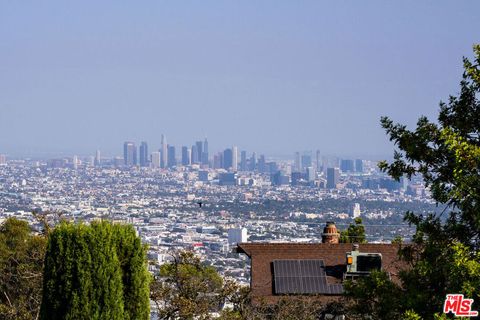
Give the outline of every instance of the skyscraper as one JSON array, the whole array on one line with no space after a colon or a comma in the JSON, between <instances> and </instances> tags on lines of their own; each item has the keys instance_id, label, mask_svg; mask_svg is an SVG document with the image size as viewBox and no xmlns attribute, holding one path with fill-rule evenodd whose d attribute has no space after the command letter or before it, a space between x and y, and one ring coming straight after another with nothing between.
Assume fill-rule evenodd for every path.
<instances>
[{"instance_id":1,"label":"skyscraper","mask_svg":"<svg viewBox=\"0 0 480 320\"><path fill-rule=\"evenodd\" d=\"M353 172L354 170L354 164L353 160L346 159L342 159L340 163L340 168L342 172Z\"/></svg>"},{"instance_id":2,"label":"skyscraper","mask_svg":"<svg viewBox=\"0 0 480 320\"><path fill-rule=\"evenodd\" d=\"M192 145L191 150L191 164L195 164L199 163L198 154L198 152L197 145Z\"/></svg>"},{"instance_id":3,"label":"skyscraper","mask_svg":"<svg viewBox=\"0 0 480 320\"><path fill-rule=\"evenodd\" d=\"M299 152L295 152L294 161L294 168L293 172L294 171L300 172L301 170L301 165L300 154Z\"/></svg>"},{"instance_id":4,"label":"skyscraper","mask_svg":"<svg viewBox=\"0 0 480 320\"><path fill-rule=\"evenodd\" d=\"M360 159L356 159L355 162L355 171L359 173L363 173L363 160Z\"/></svg>"},{"instance_id":5,"label":"skyscraper","mask_svg":"<svg viewBox=\"0 0 480 320\"><path fill-rule=\"evenodd\" d=\"M96 150L96 153L94 163L95 166L100 166L101 164L101 155L100 150Z\"/></svg>"},{"instance_id":6,"label":"skyscraper","mask_svg":"<svg viewBox=\"0 0 480 320\"><path fill-rule=\"evenodd\" d=\"M7 161L6 163L6 156L2 154L0 154L0 165L6 165Z\"/></svg>"},{"instance_id":7,"label":"skyscraper","mask_svg":"<svg viewBox=\"0 0 480 320\"><path fill-rule=\"evenodd\" d=\"M139 163L141 167L146 167L149 165L148 156L148 147L147 142L143 141L140 146L139 149L139 154L140 152L139 159Z\"/></svg>"},{"instance_id":8,"label":"skyscraper","mask_svg":"<svg viewBox=\"0 0 480 320\"><path fill-rule=\"evenodd\" d=\"M253 152L250 160L250 171L255 171L255 170L257 166L257 159L256 154L257 153Z\"/></svg>"},{"instance_id":9,"label":"skyscraper","mask_svg":"<svg viewBox=\"0 0 480 320\"><path fill-rule=\"evenodd\" d=\"M153 152L152 151L151 158L151 166L154 168L160 168L161 162L161 152L157 151Z\"/></svg>"},{"instance_id":10,"label":"skyscraper","mask_svg":"<svg viewBox=\"0 0 480 320\"><path fill-rule=\"evenodd\" d=\"M182 146L182 164L183 166L187 166L191 164L191 152L187 146Z\"/></svg>"},{"instance_id":11,"label":"skyscraper","mask_svg":"<svg viewBox=\"0 0 480 320\"><path fill-rule=\"evenodd\" d=\"M265 157L264 155L260 155L258 162L258 172L261 173L265 173L266 171L266 162Z\"/></svg>"},{"instance_id":12,"label":"skyscraper","mask_svg":"<svg viewBox=\"0 0 480 320\"><path fill-rule=\"evenodd\" d=\"M306 180L309 182L311 182L315 180L315 171L313 167L307 167L306 170Z\"/></svg>"},{"instance_id":13,"label":"skyscraper","mask_svg":"<svg viewBox=\"0 0 480 320\"><path fill-rule=\"evenodd\" d=\"M203 144L203 148L201 156L201 163L205 165L207 165L209 164L209 160L208 143L207 139L206 137Z\"/></svg>"},{"instance_id":14,"label":"skyscraper","mask_svg":"<svg viewBox=\"0 0 480 320\"><path fill-rule=\"evenodd\" d=\"M242 152L241 150L241 155L240 170L242 171L246 171L247 169L247 152L243 150Z\"/></svg>"},{"instance_id":15,"label":"skyscraper","mask_svg":"<svg viewBox=\"0 0 480 320\"><path fill-rule=\"evenodd\" d=\"M166 168L168 164L168 148L166 136L163 133L161 136L161 166L162 168Z\"/></svg>"},{"instance_id":16,"label":"skyscraper","mask_svg":"<svg viewBox=\"0 0 480 320\"><path fill-rule=\"evenodd\" d=\"M137 164L137 150L136 146L134 142L125 142L124 145L124 164L127 166L132 166Z\"/></svg>"},{"instance_id":17,"label":"skyscraper","mask_svg":"<svg viewBox=\"0 0 480 320\"><path fill-rule=\"evenodd\" d=\"M74 170L78 169L78 162L79 164L78 156L74 155L72 159L72 167Z\"/></svg>"},{"instance_id":18,"label":"skyscraper","mask_svg":"<svg viewBox=\"0 0 480 320\"><path fill-rule=\"evenodd\" d=\"M228 170L228 169L232 168L233 162L233 154L232 149L225 149L223 153L223 168Z\"/></svg>"},{"instance_id":19,"label":"skyscraper","mask_svg":"<svg viewBox=\"0 0 480 320\"><path fill-rule=\"evenodd\" d=\"M238 148L235 146L233 146L232 149L232 169L233 171L237 171L238 169Z\"/></svg>"},{"instance_id":20,"label":"skyscraper","mask_svg":"<svg viewBox=\"0 0 480 320\"><path fill-rule=\"evenodd\" d=\"M214 154L213 161L213 168L216 169L223 168L223 153L221 152Z\"/></svg>"},{"instance_id":21,"label":"skyscraper","mask_svg":"<svg viewBox=\"0 0 480 320\"><path fill-rule=\"evenodd\" d=\"M312 166L312 161L311 152L306 152L302 154L301 159L301 171L304 172L308 166L309 167Z\"/></svg>"},{"instance_id":22,"label":"skyscraper","mask_svg":"<svg viewBox=\"0 0 480 320\"><path fill-rule=\"evenodd\" d=\"M327 168L327 183L326 188L331 189L332 189L336 188L339 181L340 173L338 168Z\"/></svg>"},{"instance_id":23,"label":"skyscraper","mask_svg":"<svg viewBox=\"0 0 480 320\"><path fill-rule=\"evenodd\" d=\"M167 165L169 168L172 167L176 166L176 153L175 146L168 145L168 158Z\"/></svg>"},{"instance_id":24,"label":"skyscraper","mask_svg":"<svg viewBox=\"0 0 480 320\"><path fill-rule=\"evenodd\" d=\"M317 172L320 172L321 170L322 165L321 162L320 150L317 150L316 153L316 157L315 168Z\"/></svg>"},{"instance_id":25,"label":"skyscraper","mask_svg":"<svg viewBox=\"0 0 480 320\"><path fill-rule=\"evenodd\" d=\"M197 141L196 144L196 149L197 153L196 158L198 163L204 163L202 162L203 148L203 142L201 141Z\"/></svg>"}]
</instances>

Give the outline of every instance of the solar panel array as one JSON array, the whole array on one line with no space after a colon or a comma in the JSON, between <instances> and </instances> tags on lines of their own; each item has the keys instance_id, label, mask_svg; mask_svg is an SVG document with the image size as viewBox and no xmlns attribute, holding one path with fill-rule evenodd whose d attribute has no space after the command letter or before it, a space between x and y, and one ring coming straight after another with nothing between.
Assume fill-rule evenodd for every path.
<instances>
[{"instance_id":1,"label":"solar panel array","mask_svg":"<svg viewBox=\"0 0 480 320\"><path fill-rule=\"evenodd\" d=\"M343 293L343 286L340 284L328 284L325 269L324 260L273 260L274 282L274 288L275 294L329 294L338 295Z\"/></svg>"}]
</instances>

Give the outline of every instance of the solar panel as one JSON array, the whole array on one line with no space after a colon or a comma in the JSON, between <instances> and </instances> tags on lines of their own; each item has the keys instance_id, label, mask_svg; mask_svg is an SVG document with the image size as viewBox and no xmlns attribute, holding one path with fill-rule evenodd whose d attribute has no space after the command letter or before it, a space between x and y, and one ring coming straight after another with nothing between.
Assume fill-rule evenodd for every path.
<instances>
[{"instance_id":1,"label":"solar panel","mask_svg":"<svg viewBox=\"0 0 480 320\"><path fill-rule=\"evenodd\" d=\"M330 295L331 294L336 295L343 294L343 285L341 284L330 284L328 290Z\"/></svg>"},{"instance_id":2,"label":"solar panel","mask_svg":"<svg viewBox=\"0 0 480 320\"><path fill-rule=\"evenodd\" d=\"M343 291L343 287L341 284L331 285L328 284L325 271L325 265L323 260L273 260L274 284L274 290L276 294L341 294Z\"/></svg>"}]
</instances>

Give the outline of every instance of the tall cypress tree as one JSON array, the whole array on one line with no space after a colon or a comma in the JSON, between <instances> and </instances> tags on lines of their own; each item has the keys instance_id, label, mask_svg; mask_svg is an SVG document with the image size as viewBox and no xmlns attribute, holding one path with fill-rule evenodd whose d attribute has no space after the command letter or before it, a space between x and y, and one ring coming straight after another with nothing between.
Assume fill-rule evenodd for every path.
<instances>
[{"instance_id":1,"label":"tall cypress tree","mask_svg":"<svg viewBox=\"0 0 480 320\"><path fill-rule=\"evenodd\" d=\"M136 235L132 226L120 225L113 225L107 222L101 222L90 225L62 223L50 235L45 259L44 278L44 290L41 311L41 319L149 319L149 275L147 270L145 257L146 249Z\"/></svg>"},{"instance_id":2,"label":"tall cypress tree","mask_svg":"<svg viewBox=\"0 0 480 320\"><path fill-rule=\"evenodd\" d=\"M125 319L149 319L149 308L145 308L150 304L149 296L150 292L149 290L150 274L146 273L145 248L140 239L136 234L134 228L130 225L114 225L115 231L114 233L117 253L122 273L122 280L124 288L123 293L125 313Z\"/></svg>"}]
</instances>

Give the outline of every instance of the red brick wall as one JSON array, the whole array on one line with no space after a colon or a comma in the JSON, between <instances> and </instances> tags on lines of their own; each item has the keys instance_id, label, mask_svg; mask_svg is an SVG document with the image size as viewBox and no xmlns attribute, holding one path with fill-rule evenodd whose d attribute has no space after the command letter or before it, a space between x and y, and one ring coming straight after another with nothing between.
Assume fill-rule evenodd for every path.
<instances>
[{"instance_id":1,"label":"red brick wall","mask_svg":"<svg viewBox=\"0 0 480 320\"><path fill-rule=\"evenodd\" d=\"M325 243L311 244L287 243L243 243L239 245L239 251L247 254L251 259L251 285L252 295L255 297L265 297L272 296L272 275L271 264L273 260L282 259L323 259L326 266L345 265L345 254L352 250L352 244L329 244ZM359 252L382 253L382 268L391 273L394 278L402 264L398 262L398 245L386 244L360 244L359 248Z\"/></svg>"}]
</instances>

